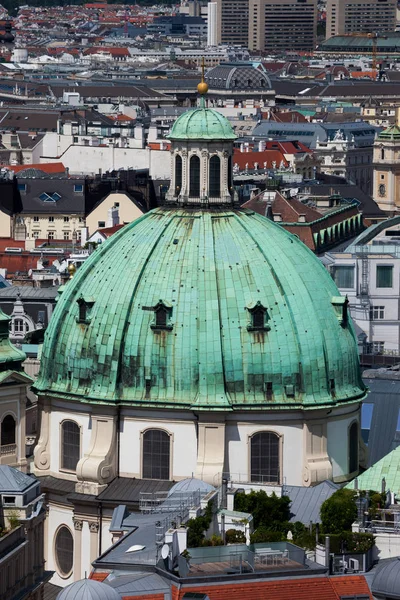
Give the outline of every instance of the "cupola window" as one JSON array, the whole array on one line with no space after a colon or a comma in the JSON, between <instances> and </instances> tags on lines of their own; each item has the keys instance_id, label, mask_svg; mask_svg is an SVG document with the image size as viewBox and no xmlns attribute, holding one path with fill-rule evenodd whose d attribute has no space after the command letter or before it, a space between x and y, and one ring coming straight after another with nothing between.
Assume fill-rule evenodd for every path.
<instances>
[{"instance_id":1,"label":"cupola window","mask_svg":"<svg viewBox=\"0 0 400 600\"><path fill-rule=\"evenodd\" d=\"M339 296L332 298L331 302L333 306L339 323L342 327L346 327L348 320L348 307L349 301L347 297Z\"/></svg>"},{"instance_id":2,"label":"cupola window","mask_svg":"<svg viewBox=\"0 0 400 600\"><path fill-rule=\"evenodd\" d=\"M143 459L142 466L142 478L149 479L170 480L170 445L171 439L169 434L163 430L153 429L149 429L143 434L142 443L142 455Z\"/></svg>"},{"instance_id":3,"label":"cupola window","mask_svg":"<svg viewBox=\"0 0 400 600\"><path fill-rule=\"evenodd\" d=\"M250 450L251 482L259 482L273 484L279 484L281 479L280 474L281 469L280 466L281 460L280 456L281 450L280 438L276 433L265 431L256 433L251 437Z\"/></svg>"},{"instance_id":4,"label":"cupola window","mask_svg":"<svg viewBox=\"0 0 400 600\"><path fill-rule=\"evenodd\" d=\"M221 189L220 182L220 173L221 169L219 156L215 155L210 158L209 165L209 197L219 197Z\"/></svg>"},{"instance_id":5,"label":"cupola window","mask_svg":"<svg viewBox=\"0 0 400 600\"><path fill-rule=\"evenodd\" d=\"M90 297L91 298L87 298L81 297L77 300L78 308L78 313L77 322L84 324L89 324L91 319L91 311L94 304L94 299Z\"/></svg>"},{"instance_id":6,"label":"cupola window","mask_svg":"<svg viewBox=\"0 0 400 600\"><path fill-rule=\"evenodd\" d=\"M156 305L152 307L143 307L143 310L149 310L154 311L154 317L153 321L150 326L154 331L161 330L172 330L173 326L171 322L172 310L172 306L160 299Z\"/></svg>"},{"instance_id":7,"label":"cupola window","mask_svg":"<svg viewBox=\"0 0 400 600\"><path fill-rule=\"evenodd\" d=\"M383 148L381 148L381 160L384 160L385 158L385 149Z\"/></svg>"},{"instance_id":8,"label":"cupola window","mask_svg":"<svg viewBox=\"0 0 400 600\"><path fill-rule=\"evenodd\" d=\"M266 331L270 330L270 326L268 325L269 317L270 319L267 309L259 301L254 304L249 305L246 307L249 313L249 322L247 327L248 331Z\"/></svg>"},{"instance_id":9,"label":"cupola window","mask_svg":"<svg viewBox=\"0 0 400 600\"><path fill-rule=\"evenodd\" d=\"M189 195L192 197L200 197L200 158L195 155L190 158L190 172L189 179L190 183L189 188Z\"/></svg>"},{"instance_id":10,"label":"cupola window","mask_svg":"<svg viewBox=\"0 0 400 600\"><path fill-rule=\"evenodd\" d=\"M175 160L175 196L179 196L182 186L182 158L180 155L176 155Z\"/></svg>"}]
</instances>

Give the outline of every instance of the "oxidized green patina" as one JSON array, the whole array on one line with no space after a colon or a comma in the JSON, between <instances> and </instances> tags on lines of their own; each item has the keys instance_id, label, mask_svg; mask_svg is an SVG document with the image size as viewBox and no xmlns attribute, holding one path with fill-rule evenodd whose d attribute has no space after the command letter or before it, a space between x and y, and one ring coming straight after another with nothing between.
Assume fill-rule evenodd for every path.
<instances>
[{"instance_id":1,"label":"oxidized green patina","mask_svg":"<svg viewBox=\"0 0 400 600\"><path fill-rule=\"evenodd\" d=\"M248 210L223 209L201 210L158 208L126 226L95 251L66 286L60 297L45 336L40 374L34 388L38 392L85 402L110 403L120 402L138 406L189 408L196 410L241 410L316 408L360 399L366 394L360 375L356 342L351 321L343 317L347 304L338 300L339 292L326 269L300 240L269 220ZM253 326L252 315L260 306L265 308L265 327ZM157 328L157 310L164 310L164 319Z\"/></svg>"},{"instance_id":2,"label":"oxidized green patina","mask_svg":"<svg viewBox=\"0 0 400 600\"><path fill-rule=\"evenodd\" d=\"M182 114L175 122L168 138L172 141L184 140L186 141L201 140L205 141L214 140L235 140L236 136L228 120L221 114L215 110L206 108L202 105L200 108L189 110Z\"/></svg>"}]
</instances>

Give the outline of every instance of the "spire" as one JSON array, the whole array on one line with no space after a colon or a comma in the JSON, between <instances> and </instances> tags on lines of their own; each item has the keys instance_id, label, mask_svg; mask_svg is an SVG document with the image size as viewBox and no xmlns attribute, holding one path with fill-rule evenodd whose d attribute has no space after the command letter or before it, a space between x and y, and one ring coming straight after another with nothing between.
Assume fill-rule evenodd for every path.
<instances>
[{"instance_id":1,"label":"spire","mask_svg":"<svg viewBox=\"0 0 400 600\"><path fill-rule=\"evenodd\" d=\"M205 108L205 101L204 97L206 93L207 94L208 90L208 86L204 79L205 68L205 64L204 57L203 55L202 62L202 71L201 82L198 84L197 89L201 97L200 100L200 108Z\"/></svg>"}]
</instances>

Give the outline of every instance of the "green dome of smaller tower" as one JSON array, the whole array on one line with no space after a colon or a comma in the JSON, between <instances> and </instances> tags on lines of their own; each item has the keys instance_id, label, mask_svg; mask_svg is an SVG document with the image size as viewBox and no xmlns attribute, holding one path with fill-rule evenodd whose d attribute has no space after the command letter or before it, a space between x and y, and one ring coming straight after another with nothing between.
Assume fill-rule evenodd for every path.
<instances>
[{"instance_id":1,"label":"green dome of smaller tower","mask_svg":"<svg viewBox=\"0 0 400 600\"><path fill-rule=\"evenodd\" d=\"M236 136L228 120L221 114L215 110L206 108L202 106L199 108L189 110L182 114L175 122L168 138L173 141L184 140L199 140L203 141L208 140L235 140Z\"/></svg>"}]
</instances>

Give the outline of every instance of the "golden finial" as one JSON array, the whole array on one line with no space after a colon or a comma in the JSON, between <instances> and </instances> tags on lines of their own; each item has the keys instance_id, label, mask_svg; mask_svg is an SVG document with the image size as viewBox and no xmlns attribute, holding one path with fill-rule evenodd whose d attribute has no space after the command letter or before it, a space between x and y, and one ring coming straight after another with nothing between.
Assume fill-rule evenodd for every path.
<instances>
[{"instance_id":1,"label":"golden finial","mask_svg":"<svg viewBox=\"0 0 400 600\"><path fill-rule=\"evenodd\" d=\"M208 92L208 85L204 80L205 64L204 57L203 55L202 62L202 73L201 82L198 84L197 89L199 94L203 96L204 95Z\"/></svg>"},{"instance_id":2,"label":"golden finial","mask_svg":"<svg viewBox=\"0 0 400 600\"><path fill-rule=\"evenodd\" d=\"M71 263L68 265L69 279L71 279L73 278L75 273L76 273L76 268L74 264L72 263Z\"/></svg>"}]
</instances>

